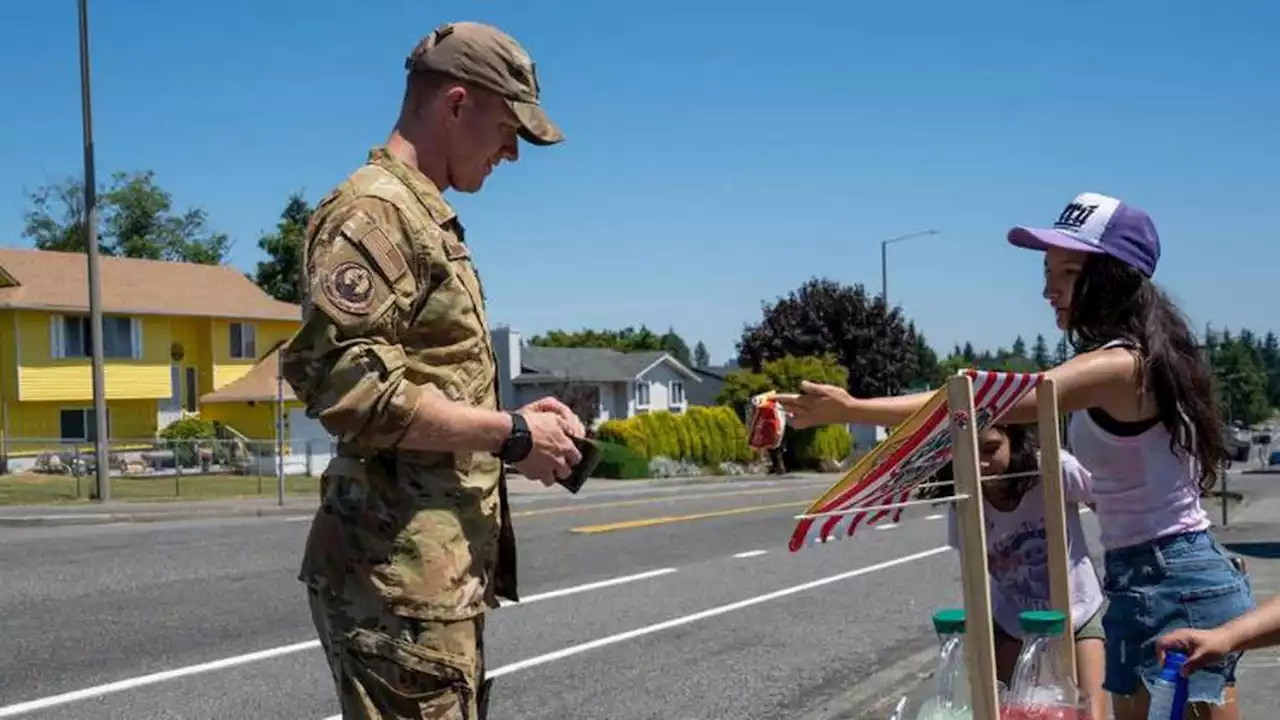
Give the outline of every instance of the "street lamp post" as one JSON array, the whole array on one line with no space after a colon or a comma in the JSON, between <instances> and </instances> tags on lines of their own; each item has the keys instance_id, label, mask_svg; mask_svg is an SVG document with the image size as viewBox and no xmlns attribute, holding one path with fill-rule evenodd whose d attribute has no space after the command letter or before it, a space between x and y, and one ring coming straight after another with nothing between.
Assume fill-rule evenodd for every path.
<instances>
[{"instance_id":1,"label":"street lamp post","mask_svg":"<svg viewBox=\"0 0 1280 720\"><path fill-rule=\"evenodd\" d=\"M930 230L919 231L891 238L881 241L882 279L882 298L887 308L888 307L887 284L887 249L888 245L906 240L929 235L935 235L939 234L937 230L929 229Z\"/></svg>"},{"instance_id":2,"label":"street lamp post","mask_svg":"<svg viewBox=\"0 0 1280 720\"><path fill-rule=\"evenodd\" d=\"M85 199L84 231L87 246L92 366L92 384L94 400L96 496L99 501L109 500L108 434L109 430L106 409L103 353L102 318L97 227L96 186L91 104L87 0L79 0L79 41L84 149L84 176L83 180Z\"/></svg>"}]
</instances>

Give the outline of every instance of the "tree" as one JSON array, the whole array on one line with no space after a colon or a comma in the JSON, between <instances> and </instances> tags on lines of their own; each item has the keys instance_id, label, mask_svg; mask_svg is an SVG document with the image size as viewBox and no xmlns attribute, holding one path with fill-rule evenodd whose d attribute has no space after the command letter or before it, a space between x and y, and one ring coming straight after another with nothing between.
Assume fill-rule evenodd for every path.
<instances>
[{"instance_id":1,"label":"tree","mask_svg":"<svg viewBox=\"0 0 1280 720\"><path fill-rule=\"evenodd\" d=\"M938 364L938 357L927 341L923 334L917 331L913 322L908 322L908 335L913 347L913 352L910 357L908 372L904 382L908 386L913 387L921 385L928 385L933 386Z\"/></svg>"},{"instance_id":2,"label":"tree","mask_svg":"<svg viewBox=\"0 0 1280 720\"><path fill-rule=\"evenodd\" d=\"M254 282L272 297L285 302L301 303L302 254L305 234L313 209L303 198L300 190L290 196L281 214L275 232L261 235L257 245L266 255L268 259L257 264Z\"/></svg>"},{"instance_id":3,"label":"tree","mask_svg":"<svg viewBox=\"0 0 1280 720\"><path fill-rule=\"evenodd\" d=\"M1026 343L1020 334L1015 339L1010 351L1010 354L1017 357L1027 358L1027 350Z\"/></svg>"},{"instance_id":4,"label":"tree","mask_svg":"<svg viewBox=\"0 0 1280 720\"><path fill-rule=\"evenodd\" d=\"M968 362L961 354L952 354L940 361L936 366L932 384L936 387L941 387L952 378L961 370L973 367L972 363Z\"/></svg>"},{"instance_id":5,"label":"tree","mask_svg":"<svg viewBox=\"0 0 1280 720\"><path fill-rule=\"evenodd\" d=\"M1040 370L1048 369L1053 365L1045 337L1041 334L1037 334L1032 349L1031 361Z\"/></svg>"},{"instance_id":6,"label":"tree","mask_svg":"<svg viewBox=\"0 0 1280 720\"><path fill-rule=\"evenodd\" d=\"M590 429L599 415L600 409L600 401L599 386L593 383L581 382L574 382L570 379L552 384L547 394L558 399L574 412L586 428Z\"/></svg>"},{"instance_id":7,"label":"tree","mask_svg":"<svg viewBox=\"0 0 1280 720\"><path fill-rule=\"evenodd\" d=\"M577 331L552 330L543 335L535 335L529 339L530 346L572 348L605 348L623 352L664 350L669 352L683 346L685 355L682 363L688 360L688 351L683 339L672 331L662 335L656 334L646 326L642 325L639 330L629 326L620 330L605 330L585 329Z\"/></svg>"},{"instance_id":8,"label":"tree","mask_svg":"<svg viewBox=\"0 0 1280 720\"><path fill-rule=\"evenodd\" d=\"M1065 334L1061 336L1056 348L1055 357L1055 364L1061 364L1066 362L1071 356L1071 349Z\"/></svg>"},{"instance_id":9,"label":"tree","mask_svg":"<svg viewBox=\"0 0 1280 720\"><path fill-rule=\"evenodd\" d=\"M849 372L849 392L860 397L895 395L902 388L914 350L900 308L888 309L882 298L870 296L862 285L844 286L831 280L814 278L772 305L764 305L762 322L745 328L738 346L740 360L744 367L759 371L765 362L791 355L799 357L831 355Z\"/></svg>"},{"instance_id":10,"label":"tree","mask_svg":"<svg viewBox=\"0 0 1280 720\"><path fill-rule=\"evenodd\" d=\"M33 241L36 248L42 250L68 252L87 252L86 238L84 233L85 211L83 182L74 178L68 178L61 182L43 186L32 192L29 197L30 206L24 216L24 227L23 236ZM99 251L106 255L114 254L99 232Z\"/></svg>"},{"instance_id":11,"label":"tree","mask_svg":"<svg viewBox=\"0 0 1280 720\"><path fill-rule=\"evenodd\" d=\"M196 208L175 214L171 195L155 182L154 173L150 170L131 173L117 172L113 174L110 187L99 192L99 248L104 254L124 257L210 264L221 264L232 245L227 234L209 231L206 211ZM38 249L78 252L85 252L83 182L69 177L60 183L43 186L29 195L31 206L25 217L24 237L30 238Z\"/></svg>"},{"instance_id":12,"label":"tree","mask_svg":"<svg viewBox=\"0 0 1280 720\"><path fill-rule=\"evenodd\" d=\"M967 362L973 363L977 357L972 343L966 341L960 354Z\"/></svg>"},{"instance_id":13,"label":"tree","mask_svg":"<svg viewBox=\"0 0 1280 720\"><path fill-rule=\"evenodd\" d=\"M702 341L698 341L694 347L693 356L693 362L696 367L706 367L710 365L710 359L708 351L705 345Z\"/></svg>"},{"instance_id":14,"label":"tree","mask_svg":"<svg viewBox=\"0 0 1280 720\"><path fill-rule=\"evenodd\" d=\"M1217 389L1229 421L1237 421L1252 425L1267 419L1272 414L1267 397L1267 378L1255 359L1253 350L1238 340L1233 339L1224 330L1212 362Z\"/></svg>"},{"instance_id":15,"label":"tree","mask_svg":"<svg viewBox=\"0 0 1280 720\"><path fill-rule=\"evenodd\" d=\"M669 327L668 331L660 339L661 348L682 364L687 366L691 364L691 354L688 346L681 336L676 333L673 328Z\"/></svg>"},{"instance_id":16,"label":"tree","mask_svg":"<svg viewBox=\"0 0 1280 720\"><path fill-rule=\"evenodd\" d=\"M739 370L729 373L717 398L717 403L731 406L738 415L745 419L752 396L771 390L782 392L797 392L804 380L844 387L849 384L849 372L831 355L801 357L786 355L778 358L762 362L760 371ZM814 427L799 431L791 430L785 432L782 446L772 454L774 472L782 473L788 467L797 468L805 465L806 450L817 442L819 433L830 432L832 428ZM850 448L844 448L846 455Z\"/></svg>"},{"instance_id":17,"label":"tree","mask_svg":"<svg viewBox=\"0 0 1280 720\"><path fill-rule=\"evenodd\" d=\"M1273 407L1280 407L1280 343L1273 332L1267 332L1261 343L1260 350L1262 369L1267 375L1268 383L1268 402Z\"/></svg>"}]
</instances>

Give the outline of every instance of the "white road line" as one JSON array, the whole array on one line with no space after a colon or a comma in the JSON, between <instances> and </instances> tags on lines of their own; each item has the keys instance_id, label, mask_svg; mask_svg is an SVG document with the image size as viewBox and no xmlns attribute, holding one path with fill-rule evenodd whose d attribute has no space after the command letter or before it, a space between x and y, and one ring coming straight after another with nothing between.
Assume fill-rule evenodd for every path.
<instances>
[{"instance_id":1,"label":"white road line","mask_svg":"<svg viewBox=\"0 0 1280 720\"><path fill-rule=\"evenodd\" d=\"M283 522L303 522L312 520L314 516L289 516L283 518Z\"/></svg>"},{"instance_id":2,"label":"white road line","mask_svg":"<svg viewBox=\"0 0 1280 720\"><path fill-rule=\"evenodd\" d=\"M852 578L886 569L950 551L950 546L943 546L892 560L823 578L677 618L568 647L557 651L515 662L495 669L489 673L490 677L498 677L548 663L599 648L714 617Z\"/></svg>"},{"instance_id":3,"label":"white road line","mask_svg":"<svg viewBox=\"0 0 1280 720\"><path fill-rule=\"evenodd\" d=\"M926 517L925 519L930 520L940 520L945 518L945 514L934 514Z\"/></svg>"},{"instance_id":4,"label":"white road line","mask_svg":"<svg viewBox=\"0 0 1280 720\"><path fill-rule=\"evenodd\" d=\"M504 607L511 606L522 606L534 602L594 590L665 575L677 572L677 568L663 568L655 570L561 589L528 596L523 598L517 603L501 600L500 604Z\"/></svg>"},{"instance_id":5,"label":"white road line","mask_svg":"<svg viewBox=\"0 0 1280 720\"><path fill-rule=\"evenodd\" d=\"M950 550L950 546L944 546L816 580L677 618L572 646L496 668L490 671L486 676L495 678L583 653L588 651L710 618L833 583L933 556ZM341 715L333 715L323 720L342 720Z\"/></svg>"},{"instance_id":6,"label":"white road line","mask_svg":"<svg viewBox=\"0 0 1280 720\"><path fill-rule=\"evenodd\" d=\"M900 525L897 523L891 523L889 524L877 525L874 527L878 530L889 530L896 529Z\"/></svg>"},{"instance_id":7,"label":"white road line","mask_svg":"<svg viewBox=\"0 0 1280 720\"><path fill-rule=\"evenodd\" d=\"M765 550L754 550L737 553L731 557L741 559L755 557L763 555L768 552Z\"/></svg>"},{"instance_id":8,"label":"white road line","mask_svg":"<svg viewBox=\"0 0 1280 720\"><path fill-rule=\"evenodd\" d=\"M38 710L133 689L183 677L219 670L257 661L317 648L321 645L317 639L274 648L123 680L21 703L0 707L0 718L11 717ZM638 574L605 580L528 596L519 603L503 603L514 606L551 598L589 591L677 572L676 568L665 568Z\"/></svg>"},{"instance_id":9,"label":"white road line","mask_svg":"<svg viewBox=\"0 0 1280 720\"><path fill-rule=\"evenodd\" d=\"M151 674L21 703L0 707L0 718L11 717L34 711L132 689L183 677L227 668L319 647L319 641L313 640L204 663Z\"/></svg>"}]
</instances>

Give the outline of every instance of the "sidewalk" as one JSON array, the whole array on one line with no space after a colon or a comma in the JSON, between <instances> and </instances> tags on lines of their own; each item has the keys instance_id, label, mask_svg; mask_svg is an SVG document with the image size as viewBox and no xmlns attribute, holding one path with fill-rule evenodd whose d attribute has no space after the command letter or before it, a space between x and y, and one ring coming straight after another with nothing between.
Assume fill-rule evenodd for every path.
<instances>
[{"instance_id":1,"label":"sidewalk","mask_svg":"<svg viewBox=\"0 0 1280 720\"><path fill-rule=\"evenodd\" d=\"M1244 558L1252 581L1254 597L1257 603L1280 594L1280 478L1261 474L1233 481L1232 491L1239 488L1250 498L1250 503L1231 518L1227 528L1215 528L1216 537L1231 552ZM1241 659L1238 674L1240 717L1244 720L1258 720L1280 718L1280 650L1273 648L1246 653Z\"/></svg>"},{"instance_id":2,"label":"sidewalk","mask_svg":"<svg viewBox=\"0 0 1280 720\"><path fill-rule=\"evenodd\" d=\"M171 500L86 502L55 505L22 505L0 506L0 527L106 524L128 522L155 522L200 519L310 515L318 508L318 498L311 495L288 495L281 506L276 497L260 497L219 500ZM704 476L634 480L589 479L583 493L598 494L621 490L638 490L696 485L724 485L746 482L828 479L834 483L839 476L832 474L797 473L781 476ZM567 501L574 497L558 485L548 487L515 475L508 486L511 498L560 497Z\"/></svg>"}]
</instances>

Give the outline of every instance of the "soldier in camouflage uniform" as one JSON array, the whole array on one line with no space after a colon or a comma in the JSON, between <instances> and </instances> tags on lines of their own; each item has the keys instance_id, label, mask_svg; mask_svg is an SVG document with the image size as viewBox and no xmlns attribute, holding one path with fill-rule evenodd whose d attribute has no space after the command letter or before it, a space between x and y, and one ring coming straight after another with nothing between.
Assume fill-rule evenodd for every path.
<instances>
[{"instance_id":1,"label":"soldier in camouflage uniform","mask_svg":"<svg viewBox=\"0 0 1280 720\"><path fill-rule=\"evenodd\" d=\"M549 398L509 413L499 409L496 363L481 286L458 217L441 194L446 189L477 192L493 166L518 157L518 137L536 145L555 145L563 136L541 108L534 64L516 41L492 26L459 22L436 29L409 55L406 93L398 122L386 144L318 204L306 234L304 324L283 350L282 374L308 409L338 441L338 453L322 475L322 503L308 537L300 578L307 586L313 619L333 673L345 718L484 718L489 695L483 651L484 616L500 596L517 601L514 539L508 509L504 461L545 485L567 476L580 457L571 437L583 435L583 425L564 404Z\"/></svg>"}]
</instances>

